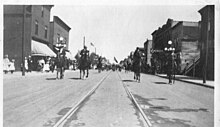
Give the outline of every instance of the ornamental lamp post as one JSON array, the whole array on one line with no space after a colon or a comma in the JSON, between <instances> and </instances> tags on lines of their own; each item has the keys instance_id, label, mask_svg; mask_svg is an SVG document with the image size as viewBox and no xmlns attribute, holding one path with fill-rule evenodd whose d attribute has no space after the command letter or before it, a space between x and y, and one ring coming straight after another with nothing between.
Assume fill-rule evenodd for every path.
<instances>
[{"instance_id":1,"label":"ornamental lamp post","mask_svg":"<svg viewBox=\"0 0 220 127\"><path fill-rule=\"evenodd\" d=\"M60 53L61 49L66 47L66 43L64 42L64 38L62 37L60 37L60 41L59 39L56 45L55 45L57 49L58 47Z\"/></svg>"}]
</instances>

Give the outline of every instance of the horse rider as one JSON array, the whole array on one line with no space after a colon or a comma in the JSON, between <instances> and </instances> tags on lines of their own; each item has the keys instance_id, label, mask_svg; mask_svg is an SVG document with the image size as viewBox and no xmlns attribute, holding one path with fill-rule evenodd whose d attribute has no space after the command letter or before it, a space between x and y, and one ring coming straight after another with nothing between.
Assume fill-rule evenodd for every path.
<instances>
[{"instance_id":1,"label":"horse rider","mask_svg":"<svg viewBox=\"0 0 220 127\"><path fill-rule=\"evenodd\" d=\"M134 78L136 81L140 82L140 78L141 66L141 56L139 48L137 47L134 53L133 58L133 64Z\"/></svg>"},{"instance_id":2,"label":"horse rider","mask_svg":"<svg viewBox=\"0 0 220 127\"><path fill-rule=\"evenodd\" d=\"M97 64L98 71L100 74L102 67L102 59L101 55L98 59L98 66Z\"/></svg>"},{"instance_id":3,"label":"horse rider","mask_svg":"<svg viewBox=\"0 0 220 127\"><path fill-rule=\"evenodd\" d=\"M87 46L83 46L85 47L81 50L80 55L81 56L80 59L80 78L81 76L81 70L86 70L87 72L86 78L88 78L89 73L88 69L89 71L89 51L87 50Z\"/></svg>"}]
</instances>

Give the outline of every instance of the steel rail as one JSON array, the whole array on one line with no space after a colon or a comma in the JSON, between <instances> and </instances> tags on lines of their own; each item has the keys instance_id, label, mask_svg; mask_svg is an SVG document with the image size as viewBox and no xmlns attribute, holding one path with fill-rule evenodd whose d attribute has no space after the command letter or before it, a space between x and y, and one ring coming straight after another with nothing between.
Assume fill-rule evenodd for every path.
<instances>
[{"instance_id":1,"label":"steel rail","mask_svg":"<svg viewBox=\"0 0 220 127\"><path fill-rule=\"evenodd\" d=\"M110 73L110 71L108 74L105 74L107 75L103 77L97 84L97 85L92 88L79 102L66 113L53 127L58 127L64 123L76 112L80 105L81 104L87 99L85 98L88 98L101 84L108 76Z\"/></svg>"},{"instance_id":2,"label":"steel rail","mask_svg":"<svg viewBox=\"0 0 220 127\"><path fill-rule=\"evenodd\" d=\"M122 80L122 79L118 72L117 72L119 77L121 80L126 92L135 106L137 107L145 121L146 121L148 127L152 127L152 125L150 121L146 115L143 111L139 104L138 104L136 100L132 94L129 89Z\"/></svg>"}]
</instances>

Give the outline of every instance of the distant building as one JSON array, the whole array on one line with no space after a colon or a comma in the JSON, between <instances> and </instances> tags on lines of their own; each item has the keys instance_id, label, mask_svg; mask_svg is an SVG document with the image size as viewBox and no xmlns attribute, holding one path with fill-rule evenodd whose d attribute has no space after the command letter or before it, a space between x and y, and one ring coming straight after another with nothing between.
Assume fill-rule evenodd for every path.
<instances>
[{"instance_id":1,"label":"distant building","mask_svg":"<svg viewBox=\"0 0 220 127\"><path fill-rule=\"evenodd\" d=\"M214 21L215 21L214 14L214 5L208 5L199 10L199 12L201 15L201 34L200 38L201 46L200 52L201 50L200 58L202 63L201 64L201 70L203 70L203 74L205 79L208 78L206 79L214 80L214 42L214 30L215 26Z\"/></svg>"},{"instance_id":2,"label":"distant building","mask_svg":"<svg viewBox=\"0 0 220 127\"><path fill-rule=\"evenodd\" d=\"M183 72L185 68L187 63L189 64L195 62L199 59L200 54L199 43L199 34L200 36L199 22L180 21L176 25L171 28L171 39L174 43L177 55L177 61L176 61L179 68L179 70L181 73L185 73Z\"/></svg>"},{"instance_id":3,"label":"distant building","mask_svg":"<svg viewBox=\"0 0 220 127\"><path fill-rule=\"evenodd\" d=\"M65 23L57 16L55 16L54 15L53 20L54 21L50 22L50 46L52 50L53 48L57 43L61 43L66 44L66 49L70 48L69 47L69 32L71 28Z\"/></svg>"},{"instance_id":4,"label":"distant building","mask_svg":"<svg viewBox=\"0 0 220 127\"><path fill-rule=\"evenodd\" d=\"M144 48L146 56L145 62L147 62L145 63L151 66L151 54L152 44L152 40L148 40L147 38L147 40L144 44Z\"/></svg>"},{"instance_id":5,"label":"distant building","mask_svg":"<svg viewBox=\"0 0 220 127\"><path fill-rule=\"evenodd\" d=\"M24 57L28 57L29 55L36 56L42 57L49 56L53 56L55 55L53 51L48 47L49 43L49 34L50 28L49 30L50 20L50 12L53 5L4 5L4 45L3 43L4 49L4 54L8 54L10 59L15 59L15 66L16 70L20 70L21 65L22 61L22 47L24 47L23 52L24 50ZM36 63L37 62L37 58L33 61Z\"/></svg>"},{"instance_id":6,"label":"distant building","mask_svg":"<svg viewBox=\"0 0 220 127\"><path fill-rule=\"evenodd\" d=\"M187 61L193 59L198 56L199 52L198 42L199 38L199 23L197 22L179 21L175 21L171 19L168 19L166 23L160 28L152 33L153 38L152 43L152 49L156 51L158 51L152 54L152 59L151 63L153 64L154 68L154 70L158 73L164 73L165 71L166 57L164 50L165 47L169 47L168 42L169 41L173 41L172 45L175 49L177 66L178 66L178 73L183 73L184 68Z\"/></svg>"}]
</instances>

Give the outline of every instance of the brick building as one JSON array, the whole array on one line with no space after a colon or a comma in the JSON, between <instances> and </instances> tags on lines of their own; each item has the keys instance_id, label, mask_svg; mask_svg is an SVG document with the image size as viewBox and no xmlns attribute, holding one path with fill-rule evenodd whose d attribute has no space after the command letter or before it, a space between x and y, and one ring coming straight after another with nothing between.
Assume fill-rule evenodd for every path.
<instances>
[{"instance_id":1,"label":"brick building","mask_svg":"<svg viewBox=\"0 0 220 127\"><path fill-rule=\"evenodd\" d=\"M50 43L51 45L50 46L52 50L53 48L57 43L61 43L66 44L66 49L70 48L69 47L69 32L71 28L64 22L59 18L59 17L55 16L54 15L53 20L54 21L50 22Z\"/></svg>"},{"instance_id":2,"label":"brick building","mask_svg":"<svg viewBox=\"0 0 220 127\"><path fill-rule=\"evenodd\" d=\"M178 73L183 73L186 64L185 63L198 56L199 52L198 42L199 38L199 23L197 22L179 21L175 21L171 19L168 19L166 23L160 28L152 33L153 38L152 43L152 49L159 52L154 52L152 55L152 59L151 63L155 69L152 69L158 73L165 73L166 55L164 51L164 47L169 47L168 41L172 41L173 42L171 46L175 48L176 60L178 69Z\"/></svg>"},{"instance_id":3,"label":"brick building","mask_svg":"<svg viewBox=\"0 0 220 127\"><path fill-rule=\"evenodd\" d=\"M151 66L151 54L152 44L152 40L148 40L148 38L144 44L144 48L146 56L146 60L145 58L146 64L147 64Z\"/></svg>"},{"instance_id":4,"label":"brick building","mask_svg":"<svg viewBox=\"0 0 220 127\"><path fill-rule=\"evenodd\" d=\"M38 56L42 57L49 56L53 56L55 55L53 51L48 47L49 43L49 34L50 28L49 30L50 22L50 12L53 5L4 5L4 45L4 55L7 54L9 55L9 59L15 59L15 66L16 70L20 70L20 67L22 62L22 51L24 52L24 56L23 57L28 57L29 55L34 56L36 56L36 59L34 60L35 64ZM23 46L23 51L22 49Z\"/></svg>"},{"instance_id":5,"label":"brick building","mask_svg":"<svg viewBox=\"0 0 220 127\"><path fill-rule=\"evenodd\" d=\"M176 61L179 66L179 69L181 73L185 73L183 72L186 66L186 62L187 63L191 65L194 62L198 62L195 60L198 60L200 55L199 42L199 37L200 33L199 22L191 22L185 21L181 21L171 28L171 40L174 42L176 50L177 55L179 55L176 57L180 59Z\"/></svg>"},{"instance_id":6,"label":"brick building","mask_svg":"<svg viewBox=\"0 0 220 127\"><path fill-rule=\"evenodd\" d=\"M199 10L199 12L201 15L201 37L200 35L201 49L200 48L201 54L200 53L201 62L201 70L203 70L203 80L206 80L206 78L212 80L214 80L214 30L215 26L214 21L215 21L214 14L214 5L208 5Z\"/></svg>"}]
</instances>

